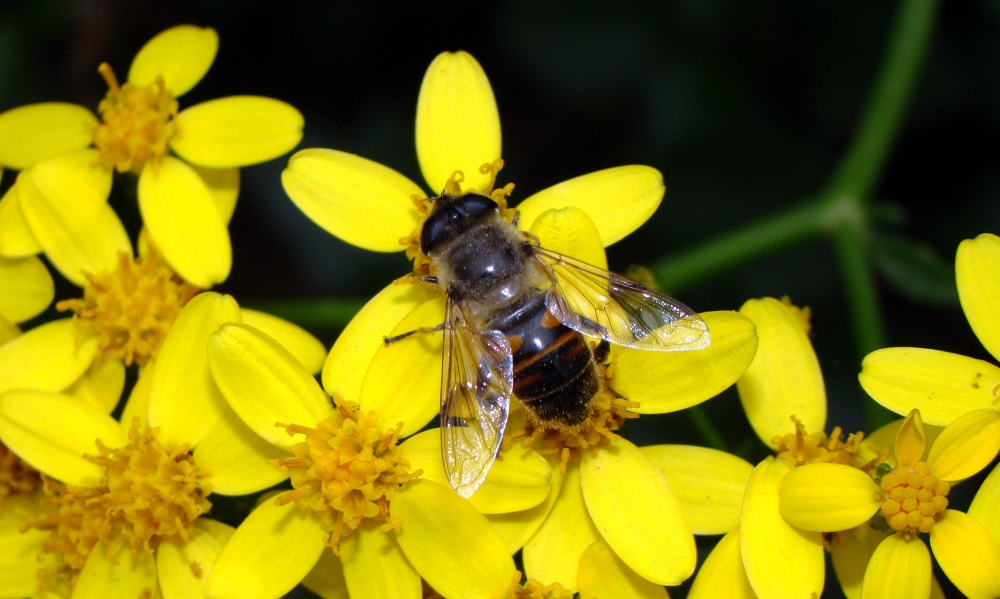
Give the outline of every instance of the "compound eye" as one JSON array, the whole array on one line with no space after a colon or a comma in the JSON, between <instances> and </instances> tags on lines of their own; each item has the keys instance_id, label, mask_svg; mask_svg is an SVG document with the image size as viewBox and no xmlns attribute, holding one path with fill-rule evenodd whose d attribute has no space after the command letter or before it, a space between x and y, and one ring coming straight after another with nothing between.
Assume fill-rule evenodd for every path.
<instances>
[{"instance_id":1,"label":"compound eye","mask_svg":"<svg viewBox=\"0 0 1000 599\"><path fill-rule=\"evenodd\" d=\"M420 246L423 253L429 255L435 246L439 242L446 236L450 234L451 228L447 221L450 216L453 220L453 215L447 213L451 211L444 211L433 215L425 221L421 233Z\"/></svg>"},{"instance_id":2,"label":"compound eye","mask_svg":"<svg viewBox=\"0 0 1000 599\"><path fill-rule=\"evenodd\" d=\"M488 196L476 193L470 193L463 196L461 202L461 207L468 216L474 219L492 212L497 212L499 209L497 203Z\"/></svg>"}]
</instances>

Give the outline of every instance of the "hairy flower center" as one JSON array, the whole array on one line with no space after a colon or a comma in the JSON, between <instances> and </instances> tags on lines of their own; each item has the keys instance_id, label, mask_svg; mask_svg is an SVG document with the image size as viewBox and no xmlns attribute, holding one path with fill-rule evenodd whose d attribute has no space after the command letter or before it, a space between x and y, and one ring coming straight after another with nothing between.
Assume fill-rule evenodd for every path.
<instances>
[{"instance_id":1,"label":"hairy flower center","mask_svg":"<svg viewBox=\"0 0 1000 599\"><path fill-rule=\"evenodd\" d=\"M154 166L167 151L169 141L177 132L178 103L165 87L162 77L158 77L154 83L146 86L138 86L128 83L120 86L111 68L107 63L102 63L98 70L108 84L109 91L98 107L103 122L95 128L93 140L94 145L100 152L100 163L107 168L114 168L119 172L140 172L148 161L153 161Z\"/></svg>"},{"instance_id":2,"label":"hairy flower center","mask_svg":"<svg viewBox=\"0 0 1000 599\"><path fill-rule=\"evenodd\" d=\"M102 506L96 501L91 502L83 489L65 486L46 477L43 487L46 495L41 504L49 510L25 525L23 531L32 528L49 532L49 536L42 543L38 558L41 562L45 554L53 554L59 558L53 567L38 570L39 586L43 596L45 591L51 591L61 596L68 596L78 577L90 553L100 540L108 534Z\"/></svg>"},{"instance_id":3,"label":"hairy flower center","mask_svg":"<svg viewBox=\"0 0 1000 599\"><path fill-rule=\"evenodd\" d=\"M1 515L4 502L9 495L32 495L37 488L41 487L42 481L39 473L25 462L19 458L2 443L0 443L0 513Z\"/></svg>"},{"instance_id":4,"label":"hairy flower center","mask_svg":"<svg viewBox=\"0 0 1000 599\"><path fill-rule=\"evenodd\" d=\"M810 463L834 463L852 466L868 472L874 469L877 460L866 459L859 454L865 434L861 432L850 434L845 442L842 438L842 429L836 426L828 437L823 431L807 433L805 427L793 415L792 420L796 431L783 437L774 437L773 442L776 446L776 458L783 460L795 467Z\"/></svg>"},{"instance_id":5,"label":"hairy flower center","mask_svg":"<svg viewBox=\"0 0 1000 599\"><path fill-rule=\"evenodd\" d=\"M402 422L393 430L384 431L375 425L376 420L373 412L363 413L355 402L340 401L333 416L323 420L314 428L293 424L277 424L291 435L302 434L307 439L295 445L293 451L295 457L268 461L270 465L284 472L289 472L293 490L277 497L278 506L294 502L299 507L310 511L330 534L326 544L339 556L339 538L358 528L364 519L378 517L385 521L380 530L386 532L400 525L401 520L389 518L389 504L400 484L415 478L423 471L408 472L409 462L402 457L398 443Z\"/></svg>"},{"instance_id":6,"label":"hairy flower center","mask_svg":"<svg viewBox=\"0 0 1000 599\"><path fill-rule=\"evenodd\" d=\"M65 300L56 304L58 310L75 312L74 319L82 334L87 335L95 333L100 335L99 352L123 359L128 366L134 362L143 365L156 356L171 326L182 308L199 290L176 276L162 261L156 248L151 245L147 256L133 259L124 252L119 253L118 267L114 270L93 274L87 273L88 284L81 299Z\"/></svg>"},{"instance_id":7,"label":"hairy flower center","mask_svg":"<svg viewBox=\"0 0 1000 599\"><path fill-rule=\"evenodd\" d=\"M878 484L883 496L879 511L893 531L908 533L916 531L927 533L932 529L937 515L946 509L948 504L949 483L934 476L929 465L925 462L918 462L908 469L898 468L882 476Z\"/></svg>"}]
</instances>

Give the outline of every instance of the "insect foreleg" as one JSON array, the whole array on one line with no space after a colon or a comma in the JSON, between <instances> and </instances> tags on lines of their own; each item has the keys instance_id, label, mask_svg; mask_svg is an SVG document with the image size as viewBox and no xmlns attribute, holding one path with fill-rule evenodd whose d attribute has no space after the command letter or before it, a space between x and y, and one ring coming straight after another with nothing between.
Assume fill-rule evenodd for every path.
<instances>
[{"instance_id":1,"label":"insect foreleg","mask_svg":"<svg viewBox=\"0 0 1000 599\"><path fill-rule=\"evenodd\" d=\"M394 343L415 334L419 334L439 332L444 331L444 321L438 325L433 327L423 327L394 336L390 337L386 336L383 337L386 345Z\"/></svg>"}]
</instances>

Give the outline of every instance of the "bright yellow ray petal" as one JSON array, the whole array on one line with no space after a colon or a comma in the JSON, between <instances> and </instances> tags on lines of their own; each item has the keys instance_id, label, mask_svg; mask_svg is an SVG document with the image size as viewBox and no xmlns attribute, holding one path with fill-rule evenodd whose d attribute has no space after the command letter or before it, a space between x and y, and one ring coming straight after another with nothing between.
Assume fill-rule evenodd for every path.
<instances>
[{"instance_id":1,"label":"bright yellow ray petal","mask_svg":"<svg viewBox=\"0 0 1000 599\"><path fill-rule=\"evenodd\" d=\"M768 458L757 466L747 488L740 524L741 548L747 575L756 594L761 599L820 596L824 581L824 551L821 533L802 531L787 523L780 514L778 493L784 476L792 469L785 461Z\"/></svg>"},{"instance_id":2,"label":"bright yellow ray petal","mask_svg":"<svg viewBox=\"0 0 1000 599\"><path fill-rule=\"evenodd\" d=\"M2 316L0 314L0 346L2 346L8 342L21 334L19 327Z\"/></svg>"},{"instance_id":3,"label":"bright yellow ray petal","mask_svg":"<svg viewBox=\"0 0 1000 599\"><path fill-rule=\"evenodd\" d=\"M301 139L304 119L297 109L287 103L271 98L256 96L230 96L201 103L180 112L178 118L179 133L170 140L171 148L180 156L193 164L211 168L227 168L249 166L278 157L294 148Z\"/></svg>"},{"instance_id":4,"label":"bright yellow ray petal","mask_svg":"<svg viewBox=\"0 0 1000 599\"><path fill-rule=\"evenodd\" d=\"M271 337L296 357L311 375L319 374L327 355L326 349L320 341L304 329L288 321L269 314L254 310L243 308L241 312L243 322L257 329Z\"/></svg>"},{"instance_id":5,"label":"bright yellow ray petal","mask_svg":"<svg viewBox=\"0 0 1000 599\"><path fill-rule=\"evenodd\" d=\"M284 430L275 426L275 422L292 423L312 427L330 414L331 402L315 380L295 357L271 338L249 325L231 323L221 327L211 338L208 345L208 357L215 380L230 406L251 429L270 443L288 451L298 442Z\"/></svg>"},{"instance_id":6,"label":"bright yellow ray petal","mask_svg":"<svg viewBox=\"0 0 1000 599\"><path fill-rule=\"evenodd\" d=\"M997 274L1000 270L1000 237L988 233L980 235L973 240L963 240L957 251L955 267L957 288L961 305L970 325L982 344L996 359L1000 360L1000 305L997 301Z\"/></svg>"},{"instance_id":7,"label":"bright yellow ray petal","mask_svg":"<svg viewBox=\"0 0 1000 599\"><path fill-rule=\"evenodd\" d=\"M915 408L920 410L923 420L929 424L945 427L958 417L976 409L1000 407L1000 401L993 394L993 389L1000 385L1000 368L984 361L942 351L916 348L887 348L870 353L864 359L859 379L862 386L873 399L890 410L903 415Z\"/></svg>"},{"instance_id":8,"label":"bright yellow ray petal","mask_svg":"<svg viewBox=\"0 0 1000 599\"><path fill-rule=\"evenodd\" d=\"M207 288L226 279L230 271L232 258L230 240L227 228L205 183L192 168L177 158L165 156L158 165L148 164L140 175L138 189L139 207L146 227L165 258L179 275L196 286Z\"/></svg>"},{"instance_id":9,"label":"bright yellow ray petal","mask_svg":"<svg viewBox=\"0 0 1000 599\"><path fill-rule=\"evenodd\" d=\"M98 123L97 118L86 108L73 104L52 102L26 105L3 112L0 116L0 163L17 170L25 169L39 162L52 158L69 151L85 148L90 145L94 128Z\"/></svg>"},{"instance_id":10,"label":"bright yellow ray petal","mask_svg":"<svg viewBox=\"0 0 1000 599\"><path fill-rule=\"evenodd\" d=\"M535 451L516 445L502 452L491 468L484 482L469 500L482 514L490 514L517 512L537 506L548 498L550 489L551 468L546 460ZM449 485L442 463L440 429L430 429L405 440L401 446L404 457L410 462L410 471L423 470L420 478L434 481L445 486Z\"/></svg>"},{"instance_id":11,"label":"bright yellow ray petal","mask_svg":"<svg viewBox=\"0 0 1000 599\"><path fill-rule=\"evenodd\" d=\"M665 192L663 177L656 169L647 166L631 165L606 169L571 179L541 191L527 198L517 206L521 219L521 228L528 230L544 211L572 206L579 208L586 212L596 225L606 247L624 238L650 218L659 205Z\"/></svg>"},{"instance_id":12,"label":"bright yellow ray petal","mask_svg":"<svg viewBox=\"0 0 1000 599\"><path fill-rule=\"evenodd\" d=\"M741 378L753 360L759 344L753 322L747 317L732 311L719 311L699 314L708 325L713 342L704 350L687 352L651 352L624 348L618 351L611 384L615 390L631 400L640 402L635 411L644 414L673 412L702 402L717 395ZM786 420L786 431L790 428Z\"/></svg>"},{"instance_id":13,"label":"bright yellow ray petal","mask_svg":"<svg viewBox=\"0 0 1000 599\"><path fill-rule=\"evenodd\" d=\"M369 365L376 353L384 344L383 337L389 334L408 314L432 298L442 296L439 290L426 285L400 285L390 284L369 301L353 318L337 339L327 357L322 374L323 385L329 395L350 398L360 398L362 384Z\"/></svg>"},{"instance_id":14,"label":"bright yellow ray petal","mask_svg":"<svg viewBox=\"0 0 1000 599\"><path fill-rule=\"evenodd\" d=\"M861 599L862 588L864 577L869 561L877 546L888 536L866 524L850 530L840 532L831 544L832 548L831 557L834 569L841 587L848 599Z\"/></svg>"},{"instance_id":15,"label":"bright yellow ray petal","mask_svg":"<svg viewBox=\"0 0 1000 599\"><path fill-rule=\"evenodd\" d=\"M95 486L104 474L102 468L84 459L84 454L97 455L95 441L99 439L109 447L121 447L127 443L127 438L115 420L100 410L59 393L33 390L14 390L0 395L0 437L10 449L33 467L47 475L66 483L81 486Z\"/></svg>"},{"instance_id":16,"label":"bright yellow ray petal","mask_svg":"<svg viewBox=\"0 0 1000 599\"><path fill-rule=\"evenodd\" d=\"M931 565L930 554L923 540L916 536L906 539L899 533L883 540L874 551L868 566L862 589L862 596L866 599L894 599L902 597L929 597L931 592Z\"/></svg>"},{"instance_id":17,"label":"bright yellow ray petal","mask_svg":"<svg viewBox=\"0 0 1000 599\"><path fill-rule=\"evenodd\" d=\"M393 518L402 518L402 526L394 530L398 542L408 561L430 586L449 599L479 599L483 597L502 596L515 571L514 564L503 542L483 515L450 488L428 480L417 479L402 486L389 506ZM345 564L345 578L349 575Z\"/></svg>"},{"instance_id":18,"label":"bright yellow ray petal","mask_svg":"<svg viewBox=\"0 0 1000 599\"><path fill-rule=\"evenodd\" d=\"M683 445L656 445L639 448L661 472L679 501L687 521L693 533L703 535L724 534L738 525L745 489L755 467L742 459L729 453L709 448Z\"/></svg>"},{"instance_id":19,"label":"bright yellow ray petal","mask_svg":"<svg viewBox=\"0 0 1000 599\"><path fill-rule=\"evenodd\" d=\"M538 238L541 245L547 249L564 254L603 269L607 269L607 261L601 237L596 225L584 211L573 206L547 210L538 216L531 225L530 232Z\"/></svg>"},{"instance_id":20,"label":"bright yellow ray petal","mask_svg":"<svg viewBox=\"0 0 1000 599\"><path fill-rule=\"evenodd\" d=\"M206 518L198 518L190 540L179 544L168 542L161 543L156 552L156 562L162 599L205 599L205 581L211 573L218 555L236 530L226 524Z\"/></svg>"},{"instance_id":21,"label":"bright yellow ray petal","mask_svg":"<svg viewBox=\"0 0 1000 599\"><path fill-rule=\"evenodd\" d=\"M818 360L798 315L783 303L771 297L747 301L739 311L755 322L759 344L753 362L736 384L745 412L758 437L766 444L774 448L774 438L788 434L792 429L788 418L794 416L810 432L823 431L826 419L826 393Z\"/></svg>"},{"instance_id":22,"label":"bright yellow ray petal","mask_svg":"<svg viewBox=\"0 0 1000 599\"><path fill-rule=\"evenodd\" d=\"M79 338L79 332L71 319L60 319L37 327L0 347L0 393L10 389L27 388L54 391L60 391L68 387L85 372L91 363L99 340L96 336Z\"/></svg>"},{"instance_id":23,"label":"bright yellow ray petal","mask_svg":"<svg viewBox=\"0 0 1000 599\"><path fill-rule=\"evenodd\" d=\"M120 543L110 547L102 543L92 550L80 574L72 595L73 599L107 599L110 593L120 597L152 597L157 593L158 587L156 560L153 555L140 551L137 555L133 555L128 543Z\"/></svg>"},{"instance_id":24,"label":"bright yellow ray petal","mask_svg":"<svg viewBox=\"0 0 1000 599\"><path fill-rule=\"evenodd\" d=\"M150 425L160 427L159 441L168 446L189 443L193 446L198 444L226 411L226 402L213 379L206 348L210 337L222 324L240 320L239 306L231 296L208 292L195 296L184 308L176 319L162 345L153 374L150 389L148 412Z\"/></svg>"},{"instance_id":25,"label":"bright yellow ray petal","mask_svg":"<svg viewBox=\"0 0 1000 599\"><path fill-rule=\"evenodd\" d=\"M624 439L619 439L601 447L597 453L584 452L581 468L582 488L588 511L599 531L618 556L642 577L657 583L671 586L680 584L694 572L697 558L694 540L680 504L666 480L653 463L641 453L636 446Z\"/></svg>"},{"instance_id":26,"label":"bright yellow ray petal","mask_svg":"<svg viewBox=\"0 0 1000 599\"><path fill-rule=\"evenodd\" d=\"M1000 579L997 575L1000 570L1000 546L983 526L966 514L953 510L947 510L939 517L930 533L930 540L934 555L941 568L956 587L971 599L1000 597Z\"/></svg>"},{"instance_id":27,"label":"bright yellow ray petal","mask_svg":"<svg viewBox=\"0 0 1000 599\"><path fill-rule=\"evenodd\" d=\"M12 495L6 498L0 511L0 547L4 547L0 554L0 597L28 597L33 595L38 588L37 571L40 565L37 557L43 542L50 532L31 528L21 533L21 528L42 511L39 501L39 495L29 496Z\"/></svg>"},{"instance_id":28,"label":"bright yellow ray petal","mask_svg":"<svg viewBox=\"0 0 1000 599\"><path fill-rule=\"evenodd\" d=\"M124 407L120 420L124 432L128 432L134 419L139 418L139 423L148 423L148 413L149 393L156 360L152 360L140 369L138 379L132 389Z\"/></svg>"},{"instance_id":29,"label":"bright yellow ray petal","mask_svg":"<svg viewBox=\"0 0 1000 599\"><path fill-rule=\"evenodd\" d=\"M22 258L35 255L43 251L41 244L31 231L21 208L17 185L16 183L9 188L0 201L0 256L11 258Z\"/></svg>"},{"instance_id":30,"label":"bright yellow ray petal","mask_svg":"<svg viewBox=\"0 0 1000 599\"><path fill-rule=\"evenodd\" d=\"M468 53L461 51L440 53L430 65L425 75L418 98L416 123L416 149L422 172L431 189L436 193L441 192L453 171L460 170L466 175L462 188L486 191L492 182L490 175L479 172L480 167L501 157L501 133L499 115L492 89L484 71L477 61Z\"/></svg>"},{"instance_id":31,"label":"bright yellow ray petal","mask_svg":"<svg viewBox=\"0 0 1000 599\"><path fill-rule=\"evenodd\" d=\"M383 165L349 153L325 149L306 149L294 154L282 174L282 183L286 192L299 209L324 230L353 245L374 251L385 252L401 251L405 248L400 239L411 234L419 224L421 216L410 198L426 196L421 188L404 176Z\"/></svg>"},{"instance_id":32,"label":"bright yellow ray petal","mask_svg":"<svg viewBox=\"0 0 1000 599\"><path fill-rule=\"evenodd\" d=\"M894 453L898 466L908 468L920 460L926 449L927 445L920 412L914 408L903 421L896 436L894 447Z\"/></svg>"},{"instance_id":33,"label":"bright yellow ray petal","mask_svg":"<svg viewBox=\"0 0 1000 599\"><path fill-rule=\"evenodd\" d=\"M93 362L87 372L67 389L66 393L81 401L88 403L110 415L121 399L126 377L125 366L121 359L106 356Z\"/></svg>"},{"instance_id":34,"label":"bright yellow ray petal","mask_svg":"<svg viewBox=\"0 0 1000 599\"><path fill-rule=\"evenodd\" d=\"M581 597L614 597L618 599L668 599L668 594L664 587L649 581L636 574L616 555L606 541L598 541L587 548L581 556L578 581Z\"/></svg>"},{"instance_id":35,"label":"bright yellow ray petal","mask_svg":"<svg viewBox=\"0 0 1000 599\"><path fill-rule=\"evenodd\" d=\"M420 576L409 563L392 533L385 533L379 530L379 523L372 520L365 520L359 529L341 540L341 562L344 580L350 596L377 599L421 599L423 595Z\"/></svg>"},{"instance_id":36,"label":"bright yellow ray petal","mask_svg":"<svg viewBox=\"0 0 1000 599\"><path fill-rule=\"evenodd\" d=\"M133 60L128 75L128 82L135 85L144 86L154 83L158 77L162 77L165 87L177 98L195 86L208 71L214 60L218 47L218 36L214 29L197 27L190 25L180 25L168 29L156 35L142 47Z\"/></svg>"},{"instance_id":37,"label":"bright yellow ray petal","mask_svg":"<svg viewBox=\"0 0 1000 599\"><path fill-rule=\"evenodd\" d=\"M724 597L728 599L757 599L747 578L740 547L739 528L734 528L721 539L702 565L689 592L688 599L715 599Z\"/></svg>"},{"instance_id":38,"label":"bright yellow ray petal","mask_svg":"<svg viewBox=\"0 0 1000 599\"><path fill-rule=\"evenodd\" d=\"M379 346L369 366L361 389L360 404L365 411L374 410L384 426L393 426L401 420L404 424L401 436L407 436L419 430L440 412L440 383L442 356L442 333L433 332L414 335L387 346L383 344ZM413 311L395 326L389 334L396 335L422 327L432 327L441 323L444 315L445 296L439 296L426 302Z\"/></svg>"},{"instance_id":39,"label":"bright yellow ray petal","mask_svg":"<svg viewBox=\"0 0 1000 599\"><path fill-rule=\"evenodd\" d=\"M550 493L544 502L530 509L518 512L485 515L503 540L510 554L514 554L518 551L534 536L548 516L556 502L561 489L563 477L560 473L559 468L555 467L551 471Z\"/></svg>"},{"instance_id":40,"label":"bright yellow ray petal","mask_svg":"<svg viewBox=\"0 0 1000 599\"><path fill-rule=\"evenodd\" d=\"M0 285L3 289L0 299L0 315L13 322L23 322L41 313L51 302L55 293L53 279L44 265L37 257L31 256L26 258L12 259L0 257Z\"/></svg>"},{"instance_id":41,"label":"bright yellow ray petal","mask_svg":"<svg viewBox=\"0 0 1000 599\"><path fill-rule=\"evenodd\" d=\"M1000 465L988 475L974 497L967 514L986 528L1000 546Z\"/></svg>"},{"instance_id":42,"label":"bright yellow ray petal","mask_svg":"<svg viewBox=\"0 0 1000 599\"><path fill-rule=\"evenodd\" d=\"M868 459L874 458L887 446L893 450L898 432L905 419L901 418L881 427L864 438L860 455ZM920 459L926 460L927 452L944 429L941 427L924 424L923 427L926 445L925 452Z\"/></svg>"},{"instance_id":43,"label":"bright yellow ray petal","mask_svg":"<svg viewBox=\"0 0 1000 599\"><path fill-rule=\"evenodd\" d=\"M288 453L267 442L245 425L232 409L228 409L221 418L194 449L193 454L198 467L211 471L212 492L224 495L243 495L253 493L274 485L287 478L288 474L268 465L267 460L292 457Z\"/></svg>"},{"instance_id":44,"label":"bright yellow ray petal","mask_svg":"<svg viewBox=\"0 0 1000 599\"><path fill-rule=\"evenodd\" d=\"M971 412L957 419L944 429L929 451L928 462L935 476L941 479L951 482L962 480L974 475L987 466L1000 451L1000 412L988 408Z\"/></svg>"},{"instance_id":45,"label":"bright yellow ray petal","mask_svg":"<svg viewBox=\"0 0 1000 599\"><path fill-rule=\"evenodd\" d=\"M786 522L805 530L820 532L831 532L849 529L867 522L878 509L880 497L879 489L871 478L860 469L845 465L829 463L805 464L794 469L784 477L779 492L780 511Z\"/></svg>"},{"instance_id":46,"label":"bright yellow ray petal","mask_svg":"<svg viewBox=\"0 0 1000 599\"><path fill-rule=\"evenodd\" d=\"M558 581L568 589L576 592L580 557L589 545L603 539L590 517L584 500L580 478L580 465L571 462L567 468L556 502L536 534L523 547L523 561L527 577L542 581Z\"/></svg>"},{"instance_id":47,"label":"bright yellow ray petal","mask_svg":"<svg viewBox=\"0 0 1000 599\"><path fill-rule=\"evenodd\" d=\"M272 599L283 596L304 578L314 566L324 550L329 551L324 544L327 533L321 528L317 519L293 505L277 506L273 499L268 499L253 511L239 527L216 559L214 568L206 582L207 596L213 599Z\"/></svg>"},{"instance_id":48,"label":"bright yellow ray petal","mask_svg":"<svg viewBox=\"0 0 1000 599\"><path fill-rule=\"evenodd\" d=\"M324 599L349 599L349 594L344 577L343 569L340 558L334 555L332 551L323 551L317 563L302 582L303 586Z\"/></svg>"},{"instance_id":49,"label":"bright yellow ray petal","mask_svg":"<svg viewBox=\"0 0 1000 599\"><path fill-rule=\"evenodd\" d=\"M192 165L192 167L205 184L217 207L224 223L228 225L233 215L238 197L241 178L239 168L215 169Z\"/></svg>"}]
</instances>

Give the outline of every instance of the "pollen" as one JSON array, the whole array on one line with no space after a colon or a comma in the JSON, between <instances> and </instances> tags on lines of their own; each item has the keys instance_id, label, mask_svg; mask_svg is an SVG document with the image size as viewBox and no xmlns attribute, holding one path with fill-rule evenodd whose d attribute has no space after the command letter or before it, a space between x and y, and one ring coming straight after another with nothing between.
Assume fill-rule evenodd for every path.
<instances>
[{"instance_id":1,"label":"pollen","mask_svg":"<svg viewBox=\"0 0 1000 599\"><path fill-rule=\"evenodd\" d=\"M546 585L534 579L528 579L524 584L520 584L521 572L517 572L512 576L512 580L504 595L499 599L572 599L575 594L558 583L553 583Z\"/></svg>"},{"instance_id":2,"label":"pollen","mask_svg":"<svg viewBox=\"0 0 1000 599\"><path fill-rule=\"evenodd\" d=\"M156 165L168 149L168 142L177 132L178 103L165 87L162 77L158 77L151 85L139 86L128 83L120 86L111 68L106 62L97 69L108 85L109 91L98 107L103 122L95 128L93 142L100 154L99 162L107 169L113 168L120 172L140 172L149 161Z\"/></svg>"},{"instance_id":3,"label":"pollen","mask_svg":"<svg viewBox=\"0 0 1000 599\"><path fill-rule=\"evenodd\" d=\"M293 502L302 509L309 510L329 534L326 544L339 556L339 539L357 529L366 518L382 519L381 531L387 532L400 525L402 520L389 517L389 504L401 484L419 476L423 471L408 472L409 462L403 458L398 443L403 424L399 423L395 429L383 430L377 427L374 412L363 413L357 403L340 400L333 416L319 422L315 428L294 424L277 424L291 435L302 434L306 439L293 447L294 457L268 461L270 465L289 474L293 490L278 496L277 505L286 505Z\"/></svg>"},{"instance_id":4,"label":"pollen","mask_svg":"<svg viewBox=\"0 0 1000 599\"><path fill-rule=\"evenodd\" d=\"M31 495L42 486L42 480L40 474L11 451L4 444L0 442L0 514L2 514L4 503L7 497L15 495Z\"/></svg>"},{"instance_id":5,"label":"pollen","mask_svg":"<svg viewBox=\"0 0 1000 599\"><path fill-rule=\"evenodd\" d=\"M892 530L906 534L917 532L929 533L933 527L938 514L946 509L948 504L949 483L934 476L929 465L925 462L919 462L907 469L898 468L882 476L879 485L882 498L880 513Z\"/></svg>"},{"instance_id":6,"label":"pollen","mask_svg":"<svg viewBox=\"0 0 1000 599\"><path fill-rule=\"evenodd\" d=\"M875 469L879 459L866 459L859 454L865 434L861 432L849 434L845 442L841 427L836 427L828 437L822 430L808 434L803 424L792 415L795 432L781 437L775 437L772 442L776 445L776 457L795 467L810 463L833 463L852 466L867 472Z\"/></svg>"},{"instance_id":7,"label":"pollen","mask_svg":"<svg viewBox=\"0 0 1000 599\"><path fill-rule=\"evenodd\" d=\"M88 283L84 290L84 298L60 301L56 306L58 310L74 312L74 319L81 335L99 334L99 353L123 359L128 366L135 362L142 366L156 356L169 330L183 306L200 290L183 281L164 263L152 243L146 256L133 259L125 252L120 252L116 270L86 275Z\"/></svg>"}]
</instances>

